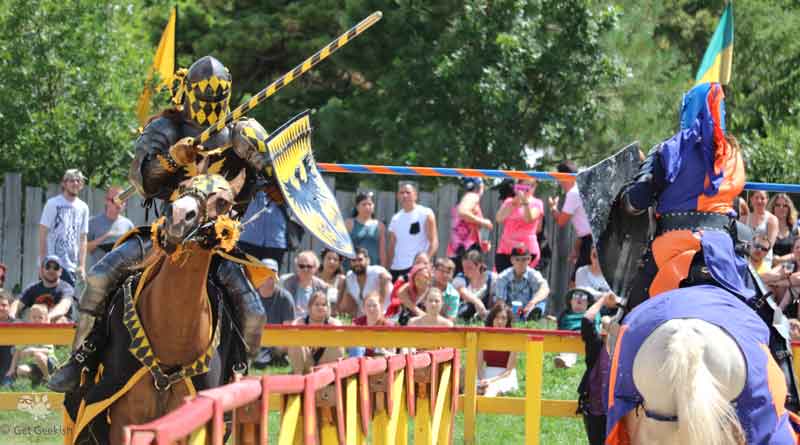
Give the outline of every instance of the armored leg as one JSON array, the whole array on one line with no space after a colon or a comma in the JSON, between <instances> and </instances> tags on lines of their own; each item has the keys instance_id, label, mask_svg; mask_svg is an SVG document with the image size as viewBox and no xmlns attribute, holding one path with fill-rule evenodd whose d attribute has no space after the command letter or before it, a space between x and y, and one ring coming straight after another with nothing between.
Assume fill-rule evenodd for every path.
<instances>
[{"instance_id":1,"label":"armored leg","mask_svg":"<svg viewBox=\"0 0 800 445\"><path fill-rule=\"evenodd\" d=\"M248 359L254 359L260 350L263 327L266 321L266 316L258 294L247 278L241 265L223 259L216 270L216 278L233 307L241 329Z\"/></svg>"},{"instance_id":2,"label":"armored leg","mask_svg":"<svg viewBox=\"0 0 800 445\"><path fill-rule=\"evenodd\" d=\"M53 375L48 383L48 388L56 392L71 392L79 386L81 371L85 368L93 369L97 367L106 341L105 335L98 320L105 316L107 303L110 294L119 287L130 272L130 268L143 260L145 252L149 249L151 241L133 237L104 256L98 263L93 266L86 278L86 286L80 300L79 315L73 347L73 352L69 360Z\"/></svg>"}]
</instances>

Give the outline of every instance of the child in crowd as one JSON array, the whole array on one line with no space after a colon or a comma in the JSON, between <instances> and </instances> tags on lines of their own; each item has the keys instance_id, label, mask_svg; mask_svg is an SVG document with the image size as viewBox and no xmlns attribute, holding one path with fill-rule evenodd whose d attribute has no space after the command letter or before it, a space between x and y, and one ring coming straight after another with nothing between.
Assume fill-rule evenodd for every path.
<instances>
[{"instance_id":1,"label":"child in crowd","mask_svg":"<svg viewBox=\"0 0 800 445\"><path fill-rule=\"evenodd\" d=\"M397 293L399 302L401 303L401 310L398 316L398 325L407 325L409 321L412 317L425 315L425 311L421 308L421 304L424 300L427 293L433 289L432 284L432 275L429 265L418 264L412 267L408 277L408 282L402 285ZM389 313L390 307L387 313Z\"/></svg>"},{"instance_id":2,"label":"child in crowd","mask_svg":"<svg viewBox=\"0 0 800 445\"><path fill-rule=\"evenodd\" d=\"M412 269L407 276L400 276L393 284L390 296L390 303L385 312L385 316L398 321L398 324L403 325L407 324L409 313L408 309L404 306L400 296L401 290L407 290L408 278L415 269L427 268L430 270L431 265L430 260L426 252L419 252L414 258Z\"/></svg>"},{"instance_id":3,"label":"child in crowd","mask_svg":"<svg viewBox=\"0 0 800 445\"><path fill-rule=\"evenodd\" d=\"M11 364L6 374L6 377L13 378L17 376L30 378L32 385L38 385L48 380L52 371L56 368L56 364L53 345L28 345L16 350L13 356ZM28 315L28 321L31 323L50 323L48 315L48 309L46 305L42 304L34 304L30 309ZM22 362L26 360L30 360L31 364Z\"/></svg>"},{"instance_id":4,"label":"child in crowd","mask_svg":"<svg viewBox=\"0 0 800 445\"><path fill-rule=\"evenodd\" d=\"M353 325L358 326L394 326L393 322L385 318L382 310L380 293L372 292L364 299L364 315L353 320ZM351 348L355 353L351 353L351 349L348 349L348 356L365 356L369 357L390 355L396 352L396 348L376 348Z\"/></svg>"},{"instance_id":5,"label":"child in crowd","mask_svg":"<svg viewBox=\"0 0 800 445\"><path fill-rule=\"evenodd\" d=\"M13 379L8 371L13 369L12 362L15 350L15 346L11 345L0 345L0 386L9 386L13 383ZM14 323L17 321L12 315L12 306L14 298L11 292L0 287L0 323ZM4 270L4 265L0 262L0 271Z\"/></svg>"},{"instance_id":6,"label":"child in crowd","mask_svg":"<svg viewBox=\"0 0 800 445\"><path fill-rule=\"evenodd\" d=\"M516 370L517 358L517 353L508 351L491 351L487 350L480 353L477 389L479 394L490 397L517 391L519 387ZM498 302L489 312L485 323L486 327L501 328L510 328L513 316L511 308L502 302Z\"/></svg>"},{"instance_id":7,"label":"child in crowd","mask_svg":"<svg viewBox=\"0 0 800 445\"><path fill-rule=\"evenodd\" d=\"M584 423L590 445L600 445L604 444L606 433L606 424L608 384L611 362L606 342L608 327L611 320L609 316L603 316L598 327L597 318L607 301L613 301L616 305L616 296L610 292L596 299L585 312L581 320L581 334L585 347L585 355L586 369L578 388L579 397L578 406L578 412L583 414Z\"/></svg>"},{"instance_id":8,"label":"child in crowd","mask_svg":"<svg viewBox=\"0 0 800 445\"><path fill-rule=\"evenodd\" d=\"M594 301L595 294L594 289L577 287L569 290L566 297L567 303L567 307L559 316L557 321L559 330L580 331L584 315L588 308ZM560 353L554 359L555 368L570 368L577 362L577 354L573 353Z\"/></svg>"},{"instance_id":9,"label":"child in crowd","mask_svg":"<svg viewBox=\"0 0 800 445\"><path fill-rule=\"evenodd\" d=\"M453 323L451 320L441 315L441 310L443 303L443 299L442 292L437 288L431 288L427 293L424 299L425 310L424 314L411 319L408 324L410 326L439 326L452 327Z\"/></svg>"},{"instance_id":10,"label":"child in crowd","mask_svg":"<svg viewBox=\"0 0 800 445\"><path fill-rule=\"evenodd\" d=\"M333 362L345 355L344 348L338 347L313 347L304 346L288 348L288 359L294 374L304 374L310 372L313 367L321 364ZM341 326L341 322L331 315L331 308L326 291L318 290L311 294L308 302L307 315L296 319L292 325L322 325ZM324 331L319 333L324 336Z\"/></svg>"}]
</instances>

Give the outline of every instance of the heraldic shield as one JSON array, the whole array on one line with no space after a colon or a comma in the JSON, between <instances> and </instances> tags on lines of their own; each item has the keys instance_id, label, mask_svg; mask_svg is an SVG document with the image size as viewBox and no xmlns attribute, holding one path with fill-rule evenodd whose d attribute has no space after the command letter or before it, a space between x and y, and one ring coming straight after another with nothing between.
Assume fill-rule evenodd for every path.
<instances>
[{"instance_id":1,"label":"heraldic shield","mask_svg":"<svg viewBox=\"0 0 800 445\"><path fill-rule=\"evenodd\" d=\"M627 299L632 282L638 271L640 260L649 243L649 216L646 211L640 215L631 215L624 208L620 193L633 179L638 171L642 159L638 142L634 142L616 153L577 175L576 182L591 228L603 274L612 290L623 300Z\"/></svg>"},{"instance_id":2,"label":"heraldic shield","mask_svg":"<svg viewBox=\"0 0 800 445\"><path fill-rule=\"evenodd\" d=\"M310 121L310 110L306 110L293 118L270 135L265 142L273 168L273 174L278 183L287 205L292 211L301 224L327 247L348 258L354 258L354 249L341 213L334 196L323 180L314 160L311 147L311 139L312 127Z\"/></svg>"}]
</instances>

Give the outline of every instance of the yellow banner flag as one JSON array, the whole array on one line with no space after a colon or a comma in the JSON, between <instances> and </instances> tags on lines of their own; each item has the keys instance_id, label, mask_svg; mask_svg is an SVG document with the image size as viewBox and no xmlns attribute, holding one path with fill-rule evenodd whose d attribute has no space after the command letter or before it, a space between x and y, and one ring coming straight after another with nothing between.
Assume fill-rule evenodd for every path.
<instances>
[{"instance_id":1,"label":"yellow banner flag","mask_svg":"<svg viewBox=\"0 0 800 445\"><path fill-rule=\"evenodd\" d=\"M174 71L175 51L176 8L172 8L168 22L164 30L154 57L153 65L150 68L144 88L137 105L137 117L140 125L144 125L150 113L151 98L153 93L151 86L155 71L159 74L161 81L156 90L159 91L164 87L168 86L171 82Z\"/></svg>"}]
</instances>

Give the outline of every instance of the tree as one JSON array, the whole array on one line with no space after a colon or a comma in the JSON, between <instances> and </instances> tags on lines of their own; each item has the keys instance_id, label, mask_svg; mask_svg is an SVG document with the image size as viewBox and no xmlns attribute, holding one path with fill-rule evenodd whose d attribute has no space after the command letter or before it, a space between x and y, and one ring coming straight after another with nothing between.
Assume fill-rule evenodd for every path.
<instances>
[{"instance_id":1,"label":"tree","mask_svg":"<svg viewBox=\"0 0 800 445\"><path fill-rule=\"evenodd\" d=\"M619 27L607 35L606 48L626 64L627 73L616 90L607 90L608 98L598 120L594 137L599 145L618 146L635 139L640 140L646 148L671 136L677 128L678 111L682 94L693 86L695 73L725 5L724 1L671 0L664 2L640 2L625 0L617 2L622 13ZM749 179L761 181L792 182L797 178L788 166L795 152L792 137L800 132L797 118L800 102L800 73L796 68L800 62L800 45L794 37L795 31L800 25L800 5L787 1L742 0L735 3L735 33L732 83L726 87L727 127L731 134L738 136L745 153Z\"/></svg>"},{"instance_id":2,"label":"tree","mask_svg":"<svg viewBox=\"0 0 800 445\"><path fill-rule=\"evenodd\" d=\"M217 55L233 72L235 97L245 99L375 9L384 11L384 19L368 32L252 113L269 131L306 107L317 109L314 119L318 130L314 140L318 159L331 162L372 163L398 163L476 167L525 167L521 154L525 146L554 148L560 157L571 154L596 117L601 84L614 83L621 71L601 46L601 37L615 25L615 10L578 0L564 1L480 0L427 2L374 0L345 2L344 11L334 1L292 2L285 5L255 5L244 2L202 10L187 3L182 10L177 36L193 59L206 53Z\"/></svg>"},{"instance_id":3,"label":"tree","mask_svg":"<svg viewBox=\"0 0 800 445\"><path fill-rule=\"evenodd\" d=\"M127 170L134 127L130 125L136 98L143 82L145 73L142 67L147 65L142 48L136 43L141 40L133 7L128 2L112 1L101 4L85 0L19 0L7 4L0 12L0 69L5 77L0 92L0 115L5 123L0 129L0 171L20 171L28 184L44 185L49 182L58 182L65 169L78 167L89 177L92 184L101 185L121 177Z\"/></svg>"}]
</instances>

